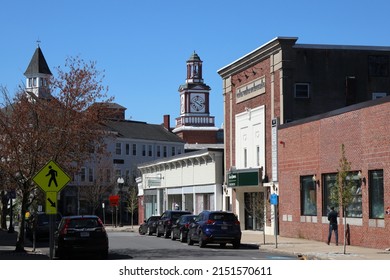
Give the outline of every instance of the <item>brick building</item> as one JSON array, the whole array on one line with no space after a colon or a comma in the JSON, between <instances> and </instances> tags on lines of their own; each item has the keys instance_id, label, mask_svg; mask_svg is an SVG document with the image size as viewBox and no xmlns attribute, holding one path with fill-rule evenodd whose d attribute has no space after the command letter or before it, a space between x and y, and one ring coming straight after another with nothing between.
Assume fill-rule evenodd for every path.
<instances>
[{"instance_id":1,"label":"brick building","mask_svg":"<svg viewBox=\"0 0 390 280\"><path fill-rule=\"evenodd\" d=\"M388 95L390 87L389 63L390 47L359 46L297 44L297 37L277 37L217 71L223 81L224 109L224 129L226 184L226 208L235 211L238 215L244 229L259 229L265 224L266 233L273 233L278 221L272 218L276 208L268 203L271 194L279 195L279 188L278 153L279 145L277 130L279 125L324 113ZM252 207L248 207L248 201L264 201L266 214L257 218ZM310 146L312 141L309 137L302 145Z\"/></svg>"},{"instance_id":2,"label":"brick building","mask_svg":"<svg viewBox=\"0 0 390 280\"><path fill-rule=\"evenodd\" d=\"M278 132L279 141L279 193L280 197L279 212L280 234L283 236L305 238L322 241L327 241L328 225L327 214L332 203L329 199L330 191L335 181L341 155L341 145L344 144L346 157L351 164L350 179L354 185L354 198L352 203L347 209L347 221L349 225L351 245L385 249L390 247L389 233L390 229L390 135L388 123L390 116L390 97L383 98L358 104L324 114L281 125ZM343 242L344 221L342 211L339 209L339 240Z\"/></svg>"}]
</instances>

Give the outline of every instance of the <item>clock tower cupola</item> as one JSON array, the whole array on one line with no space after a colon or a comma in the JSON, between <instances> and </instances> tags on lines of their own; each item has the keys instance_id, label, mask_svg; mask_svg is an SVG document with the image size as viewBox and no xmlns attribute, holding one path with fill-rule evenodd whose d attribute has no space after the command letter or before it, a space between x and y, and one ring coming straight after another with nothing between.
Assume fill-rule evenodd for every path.
<instances>
[{"instance_id":1,"label":"clock tower cupola","mask_svg":"<svg viewBox=\"0 0 390 280\"><path fill-rule=\"evenodd\" d=\"M214 121L214 117L210 116L209 97L211 88L206 84L204 83L203 76L202 61L195 51L186 62L187 72L185 83L179 86L180 102L180 116L176 120L176 126L173 132L177 134L185 140L189 142L191 137L184 137L192 134L196 131L203 134L214 133L219 129L215 127Z\"/></svg>"}]
</instances>

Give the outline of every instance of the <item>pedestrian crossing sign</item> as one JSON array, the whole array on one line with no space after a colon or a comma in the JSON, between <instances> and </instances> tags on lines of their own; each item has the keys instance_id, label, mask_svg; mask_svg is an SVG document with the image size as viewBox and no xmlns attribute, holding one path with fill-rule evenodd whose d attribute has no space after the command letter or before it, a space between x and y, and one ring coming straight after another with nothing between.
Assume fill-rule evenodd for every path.
<instances>
[{"instance_id":1,"label":"pedestrian crossing sign","mask_svg":"<svg viewBox=\"0 0 390 280\"><path fill-rule=\"evenodd\" d=\"M46 214L57 214L57 196L58 192L46 192Z\"/></svg>"},{"instance_id":2,"label":"pedestrian crossing sign","mask_svg":"<svg viewBox=\"0 0 390 280\"><path fill-rule=\"evenodd\" d=\"M62 170L58 164L51 160L40 170L39 170L33 178L34 183L40 187L45 193L52 192L59 192L70 182L71 178Z\"/></svg>"}]
</instances>

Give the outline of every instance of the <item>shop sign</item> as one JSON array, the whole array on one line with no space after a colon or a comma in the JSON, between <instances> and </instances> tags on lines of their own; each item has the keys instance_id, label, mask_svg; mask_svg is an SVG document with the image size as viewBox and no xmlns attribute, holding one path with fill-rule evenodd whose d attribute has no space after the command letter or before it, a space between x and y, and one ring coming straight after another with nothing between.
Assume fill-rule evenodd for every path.
<instances>
[{"instance_id":1,"label":"shop sign","mask_svg":"<svg viewBox=\"0 0 390 280\"><path fill-rule=\"evenodd\" d=\"M257 186L259 183L259 175L258 170L252 171L254 170L250 171L240 171L242 172L237 171L228 173L228 187L233 187L252 186Z\"/></svg>"}]
</instances>

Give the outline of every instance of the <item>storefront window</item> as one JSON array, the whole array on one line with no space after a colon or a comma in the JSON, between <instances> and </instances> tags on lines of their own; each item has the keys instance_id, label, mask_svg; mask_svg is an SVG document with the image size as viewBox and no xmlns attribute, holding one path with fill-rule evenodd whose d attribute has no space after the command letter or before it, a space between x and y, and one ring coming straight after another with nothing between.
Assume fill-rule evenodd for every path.
<instances>
[{"instance_id":1,"label":"storefront window","mask_svg":"<svg viewBox=\"0 0 390 280\"><path fill-rule=\"evenodd\" d=\"M322 176L323 188L323 195L322 212L322 216L327 216L330 211L330 207L335 206L333 207L338 208L338 203L336 204L331 202L330 197L331 193L331 189L335 186L337 174L333 173L335 174L325 174Z\"/></svg>"},{"instance_id":2,"label":"storefront window","mask_svg":"<svg viewBox=\"0 0 390 280\"><path fill-rule=\"evenodd\" d=\"M351 172L351 175L347 177L347 180L352 180L352 200L351 204L347 207L347 211L346 216L348 217L357 218L361 218L362 216L362 194L360 178L358 177L357 172Z\"/></svg>"},{"instance_id":3,"label":"storefront window","mask_svg":"<svg viewBox=\"0 0 390 280\"><path fill-rule=\"evenodd\" d=\"M384 189L383 174L383 170L375 170L373 171L369 171L369 217L375 219L383 219L384 217Z\"/></svg>"},{"instance_id":4,"label":"storefront window","mask_svg":"<svg viewBox=\"0 0 390 280\"><path fill-rule=\"evenodd\" d=\"M348 181L352 181L352 186L351 190L352 198L351 202L346 210L346 216L353 218L362 218L362 194L360 180L358 177L358 172L351 172L349 176L345 179ZM332 192L332 188L336 186L337 173L332 174L327 174L323 176L323 207L322 211L323 211L322 215L325 216L329 213L331 205L337 207L338 209L339 203L331 201L330 197Z\"/></svg>"},{"instance_id":5,"label":"storefront window","mask_svg":"<svg viewBox=\"0 0 390 280\"><path fill-rule=\"evenodd\" d=\"M196 194L196 213L199 213L203 211L204 210L214 210L214 194L210 194L212 193L208 194Z\"/></svg>"},{"instance_id":6,"label":"storefront window","mask_svg":"<svg viewBox=\"0 0 390 280\"><path fill-rule=\"evenodd\" d=\"M313 175L309 175L311 176L301 176L300 180L301 188L301 215L308 216L316 216L317 214L316 190L316 182L313 181Z\"/></svg>"}]
</instances>

